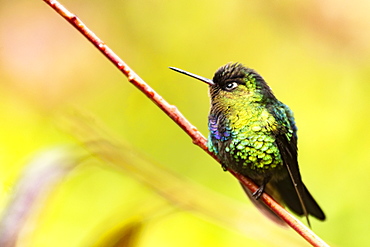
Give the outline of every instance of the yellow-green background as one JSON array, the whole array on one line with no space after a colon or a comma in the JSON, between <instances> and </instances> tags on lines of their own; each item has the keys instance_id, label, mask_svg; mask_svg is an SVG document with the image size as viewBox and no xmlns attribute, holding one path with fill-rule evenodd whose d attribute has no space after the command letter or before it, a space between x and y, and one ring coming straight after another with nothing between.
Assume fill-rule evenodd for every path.
<instances>
[{"instance_id":1,"label":"yellow-green background","mask_svg":"<svg viewBox=\"0 0 370 247\"><path fill-rule=\"evenodd\" d=\"M78 16L148 83L168 101L173 104L203 133L207 134L207 116L209 104L206 85L171 71L166 67L174 66L211 78L218 67L230 61L241 62L262 74L280 100L289 105L294 112L299 131L299 161L304 180L327 214L327 221L323 223L313 220L314 232L335 246L369 246L368 230L370 226L369 189L370 159L369 104L370 84L370 3L365 0L348 2L330 0L310 1L262 1L242 0L220 1L162 1L158 0L80 1L64 0L63 4ZM6 1L0 0L0 204L3 208L10 197L17 178L28 161L38 152L57 145L75 143L74 139L57 128L51 118L57 112L72 107L83 109L102 121L118 137L163 165L214 190L252 206L245 198L238 184L230 174L222 172L220 166L194 145L177 126L133 86L85 39L41 0ZM145 195L152 193L130 177L112 170L92 166L80 168L60 186L45 212L46 216L35 231L35 237L30 246L79 246L82 237L102 219L109 217L129 217L132 202L145 202ZM250 238L199 219L188 213L182 212L148 223L139 239L138 246L266 246Z\"/></svg>"}]
</instances>

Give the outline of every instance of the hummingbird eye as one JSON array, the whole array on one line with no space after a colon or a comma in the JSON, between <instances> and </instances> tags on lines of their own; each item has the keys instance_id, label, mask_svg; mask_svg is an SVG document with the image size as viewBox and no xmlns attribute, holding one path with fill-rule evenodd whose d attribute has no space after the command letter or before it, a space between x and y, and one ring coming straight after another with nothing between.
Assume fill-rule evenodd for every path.
<instances>
[{"instance_id":1,"label":"hummingbird eye","mask_svg":"<svg viewBox=\"0 0 370 247\"><path fill-rule=\"evenodd\" d=\"M238 85L236 82L229 82L231 83L227 83L224 88L225 90L230 91L236 88Z\"/></svg>"}]
</instances>

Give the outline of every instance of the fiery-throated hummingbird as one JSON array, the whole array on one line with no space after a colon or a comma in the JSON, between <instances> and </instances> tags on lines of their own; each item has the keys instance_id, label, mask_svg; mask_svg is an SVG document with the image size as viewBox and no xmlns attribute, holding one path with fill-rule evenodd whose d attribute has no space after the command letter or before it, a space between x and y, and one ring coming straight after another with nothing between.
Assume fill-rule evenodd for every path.
<instances>
[{"instance_id":1,"label":"fiery-throated hummingbird","mask_svg":"<svg viewBox=\"0 0 370 247\"><path fill-rule=\"evenodd\" d=\"M309 225L309 214L320 220L325 220L325 215L302 181L297 158L297 130L292 111L275 97L272 91L265 81L257 72L238 63L229 63L217 70L212 80L172 67L171 69L202 81L209 85L209 93L211 100L211 106L208 118L208 126L209 130L208 147L220 160L224 170L231 169L253 180L259 188L253 193L243 186L245 191L253 203L268 217L278 223L284 224L282 220L262 202L258 200L264 191L270 194L275 200L285 205L297 214L306 216Z\"/></svg>"}]
</instances>

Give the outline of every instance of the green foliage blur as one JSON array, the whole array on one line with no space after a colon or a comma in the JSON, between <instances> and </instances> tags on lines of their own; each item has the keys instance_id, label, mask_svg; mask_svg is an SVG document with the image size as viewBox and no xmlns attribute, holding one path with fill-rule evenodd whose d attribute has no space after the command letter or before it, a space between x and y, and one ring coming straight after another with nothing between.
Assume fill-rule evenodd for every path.
<instances>
[{"instance_id":1,"label":"green foliage blur","mask_svg":"<svg viewBox=\"0 0 370 247\"><path fill-rule=\"evenodd\" d=\"M179 109L203 134L207 136L207 117L209 106L206 85L167 69L171 65L210 78L221 65L231 61L240 62L258 71L270 85L277 97L294 111L298 127L300 168L304 181L327 215L327 222L312 221L314 232L333 246L369 246L370 241L367 237L370 218L369 200L366 196L370 183L368 176L370 172L370 113L370 31L369 2L362 0L349 3L330 0L314 1L259 1L243 0L221 1L162 1L158 0L86 1L63 0L62 4L72 11L164 98ZM120 139L167 168L224 195L245 203L246 208L253 207L243 193L237 181L199 148L164 114L138 90L127 82L126 78L70 25L42 1L0 1L0 209L4 207L12 196L14 186L27 163L35 155L51 147L78 144L74 138L60 129L54 118L60 112L81 109L93 115ZM136 208L157 200L150 190L128 175L103 166L96 160L96 164L79 166L60 185L47 201L37 226L26 246L81 246L91 232L127 222L141 229L134 246L268 246L255 240L198 218L188 212L172 212L164 217L141 215L144 226L136 222Z\"/></svg>"}]
</instances>

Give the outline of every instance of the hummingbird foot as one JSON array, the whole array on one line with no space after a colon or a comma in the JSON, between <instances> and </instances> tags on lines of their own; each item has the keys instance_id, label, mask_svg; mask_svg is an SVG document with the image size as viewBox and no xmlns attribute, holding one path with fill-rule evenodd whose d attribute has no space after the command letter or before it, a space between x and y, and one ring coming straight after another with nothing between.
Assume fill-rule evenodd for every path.
<instances>
[{"instance_id":1,"label":"hummingbird foot","mask_svg":"<svg viewBox=\"0 0 370 247\"><path fill-rule=\"evenodd\" d=\"M270 176L266 176L263 180L262 185L251 195L257 200L258 200L264 192L265 188L267 184L270 180L271 178Z\"/></svg>"},{"instance_id":2,"label":"hummingbird foot","mask_svg":"<svg viewBox=\"0 0 370 247\"><path fill-rule=\"evenodd\" d=\"M264 191L265 187L266 184L264 184L258 188L252 195L257 201L259 198L260 198Z\"/></svg>"},{"instance_id":3,"label":"hummingbird foot","mask_svg":"<svg viewBox=\"0 0 370 247\"><path fill-rule=\"evenodd\" d=\"M225 173L228 169L226 165L222 164L221 165L221 166L224 172L225 170Z\"/></svg>"}]
</instances>

